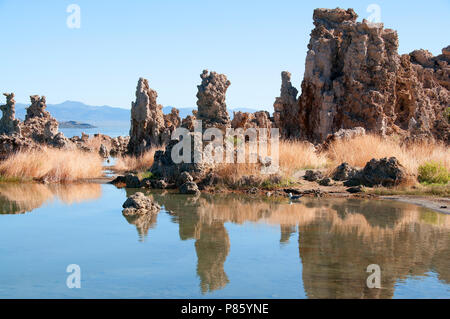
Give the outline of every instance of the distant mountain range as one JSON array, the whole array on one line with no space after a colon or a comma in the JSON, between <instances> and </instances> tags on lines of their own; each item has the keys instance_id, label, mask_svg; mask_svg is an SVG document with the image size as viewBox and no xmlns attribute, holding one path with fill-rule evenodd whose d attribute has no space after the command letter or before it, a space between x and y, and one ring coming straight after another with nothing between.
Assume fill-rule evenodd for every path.
<instances>
[{"instance_id":1,"label":"distant mountain range","mask_svg":"<svg viewBox=\"0 0 450 319\"><path fill-rule=\"evenodd\" d=\"M55 118L60 122L65 122L72 121L92 124L96 126L113 125L129 125L130 121L130 110L126 109L108 106L91 106L80 102L72 101L66 101L59 104L48 104L47 109L51 114ZM16 103L16 117L22 120L25 118L26 110L29 104ZM194 108L179 108L180 117L184 119L187 115L191 115ZM231 118L233 115L233 111L251 112L255 112L255 109L243 108L238 108L234 109L230 109L229 111ZM166 115L171 112L172 106L163 107L163 111Z\"/></svg>"}]
</instances>

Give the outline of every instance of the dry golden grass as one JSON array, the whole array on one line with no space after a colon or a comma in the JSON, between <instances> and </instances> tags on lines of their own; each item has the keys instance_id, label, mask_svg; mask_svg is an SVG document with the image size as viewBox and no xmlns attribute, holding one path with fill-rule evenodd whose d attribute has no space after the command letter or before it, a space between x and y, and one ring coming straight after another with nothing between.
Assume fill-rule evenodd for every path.
<instances>
[{"instance_id":1,"label":"dry golden grass","mask_svg":"<svg viewBox=\"0 0 450 319\"><path fill-rule=\"evenodd\" d=\"M328 160L325 154L320 154L316 152L314 148L310 143L290 141L279 141L279 166L280 170L277 175L285 181L291 178L294 173L302 169L315 169L327 167ZM231 163L219 165L215 170L215 172L222 180L227 185L232 185L236 186L244 176L260 176L262 184L265 180L277 185L277 182L272 180L275 177L266 175L261 176L261 168L259 164L253 163ZM250 153L247 146L246 154ZM271 150L269 150L269 157L270 155Z\"/></svg>"},{"instance_id":2,"label":"dry golden grass","mask_svg":"<svg viewBox=\"0 0 450 319\"><path fill-rule=\"evenodd\" d=\"M336 166L345 161L353 166L360 167L364 167L367 162L374 158L378 159L386 157L396 157L399 161L407 170L410 174L417 175L418 167L426 162L433 161L442 163L446 168L450 170L450 148L438 143L417 143L409 145L403 145L394 138L390 137L385 138L373 135L366 135L347 140L338 140L331 145L326 155Z\"/></svg>"},{"instance_id":3,"label":"dry golden grass","mask_svg":"<svg viewBox=\"0 0 450 319\"><path fill-rule=\"evenodd\" d=\"M154 155L157 150L161 150L163 148L152 148L141 155L136 157L131 155L123 156L117 158L114 167L113 165L114 170L121 172L134 171L145 171L149 169L152 165L154 160Z\"/></svg>"},{"instance_id":4,"label":"dry golden grass","mask_svg":"<svg viewBox=\"0 0 450 319\"><path fill-rule=\"evenodd\" d=\"M84 152L76 149L64 150L49 148L43 148L40 150L24 151L15 154L0 163L0 175L5 179L32 180L30 179L44 180L50 182L71 182L91 178L102 177L102 160L98 154Z\"/></svg>"},{"instance_id":5,"label":"dry golden grass","mask_svg":"<svg viewBox=\"0 0 450 319\"><path fill-rule=\"evenodd\" d=\"M290 141L280 141L279 146L279 161L280 167L284 172L286 174L292 174L296 171L303 169L312 169L323 168L327 166L328 160L325 154L320 154L316 152L314 148L310 143Z\"/></svg>"},{"instance_id":6,"label":"dry golden grass","mask_svg":"<svg viewBox=\"0 0 450 319\"><path fill-rule=\"evenodd\" d=\"M402 143L394 137L384 137L373 135L368 135L349 139L339 140L331 144L327 151L318 152L309 143L294 141L280 141L279 148L279 155L280 177L285 180L290 178L298 171L304 169L321 169L328 168L328 174L341 163L346 162L355 167L363 167L373 158L378 159L386 157L396 157L406 169L410 176L406 184L411 185L415 184L419 166L431 161L441 163L450 171L450 149L443 144L437 143L416 143L407 145ZM215 173L229 186L237 186L242 177L253 175L266 180L271 177L261 176L259 164L223 164L216 167Z\"/></svg>"}]
</instances>

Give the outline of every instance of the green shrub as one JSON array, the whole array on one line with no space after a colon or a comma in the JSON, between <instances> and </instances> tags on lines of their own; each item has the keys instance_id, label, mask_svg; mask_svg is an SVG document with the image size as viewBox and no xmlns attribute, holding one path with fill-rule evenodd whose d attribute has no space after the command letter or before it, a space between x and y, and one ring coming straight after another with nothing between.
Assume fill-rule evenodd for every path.
<instances>
[{"instance_id":1,"label":"green shrub","mask_svg":"<svg viewBox=\"0 0 450 319\"><path fill-rule=\"evenodd\" d=\"M449 123L450 123L450 106L449 108L448 106L444 112Z\"/></svg>"},{"instance_id":2,"label":"green shrub","mask_svg":"<svg viewBox=\"0 0 450 319\"><path fill-rule=\"evenodd\" d=\"M149 171L145 172L142 172L138 174L138 176L141 180L146 178L150 179L154 179L157 177L154 174Z\"/></svg>"},{"instance_id":3,"label":"green shrub","mask_svg":"<svg viewBox=\"0 0 450 319\"><path fill-rule=\"evenodd\" d=\"M450 173L445 166L438 162L427 162L419 167L418 172L418 179L420 183L429 184L447 184L450 180Z\"/></svg>"}]
</instances>

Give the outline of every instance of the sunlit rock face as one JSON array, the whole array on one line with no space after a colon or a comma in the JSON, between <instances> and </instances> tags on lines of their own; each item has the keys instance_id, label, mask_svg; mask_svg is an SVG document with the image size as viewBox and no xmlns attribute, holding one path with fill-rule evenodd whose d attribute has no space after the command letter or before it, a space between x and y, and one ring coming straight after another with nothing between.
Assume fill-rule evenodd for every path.
<instances>
[{"instance_id":1,"label":"sunlit rock face","mask_svg":"<svg viewBox=\"0 0 450 319\"><path fill-rule=\"evenodd\" d=\"M384 28L382 23L356 22L357 14L351 9L315 9L313 17L315 27L311 34L305 66L305 72L302 84L302 93L299 99L298 136L316 142L321 142L340 129L350 129L358 126L365 128L368 132L383 135L397 133L404 135L418 136L449 141L449 125L444 115L444 110L449 104L449 59L448 50L444 48L442 56L434 57L424 50L414 52L409 55L398 56L398 36L396 31Z\"/></svg>"},{"instance_id":2,"label":"sunlit rock face","mask_svg":"<svg viewBox=\"0 0 450 319\"><path fill-rule=\"evenodd\" d=\"M162 105L157 103L157 92L149 87L148 79L140 78L136 90L136 101L132 102L131 113L131 117L130 140L128 146L128 152L137 155L152 147L158 147L168 143L171 137L171 134L175 128L179 126L181 122L178 110L173 109L171 113L167 115L163 115Z\"/></svg>"},{"instance_id":3,"label":"sunlit rock face","mask_svg":"<svg viewBox=\"0 0 450 319\"><path fill-rule=\"evenodd\" d=\"M41 144L46 144L53 147L62 148L67 146L70 142L59 130L58 121L50 115L50 114L46 109L46 100L45 96L32 95L30 98L31 104L27 109L25 120L22 124L21 131L23 136L30 138L35 142Z\"/></svg>"},{"instance_id":4,"label":"sunlit rock face","mask_svg":"<svg viewBox=\"0 0 450 319\"><path fill-rule=\"evenodd\" d=\"M202 80L201 84L197 86L198 90L197 97L198 98L197 105L198 106L197 119L203 121L203 127L206 128L213 127L222 129L230 127L230 119L226 107L226 92L231 83L224 74L219 74L215 72L208 72L208 70L204 70L200 76Z\"/></svg>"},{"instance_id":5,"label":"sunlit rock face","mask_svg":"<svg viewBox=\"0 0 450 319\"><path fill-rule=\"evenodd\" d=\"M6 97L6 105L0 105L0 108L2 112L2 117L0 120L0 134L12 135L13 134L20 134L19 120L15 119L15 106L14 93L6 93L2 94Z\"/></svg>"},{"instance_id":6,"label":"sunlit rock face","mask_svg":"<svg viewBox=\"0 0 450 319\"><path fill-rule=\"evenodd\" d=\"M30 96L31 104L27 109L26 117L24 123L15 118L15 108L14 93L5 93L7 103L0 106L3 113L2 119L0 121L0 158L5 158L14 153L20 151L32 149L37 149L43 145L60 148L66 147L71 143L62 133L58 131L58 122L50 114L46 109L46 99L37 95Z\"/></svg>"},{"instance_id":7,"label":"sunlit rock face","mask_svg":"<svg viewBox=\"0 0 450 319\"><path fill-rule=\"evenodd\" d=\"M265 128L269 132L273 124L269 112L265 111L258 111L253 113L245 112L237 111L239 112L234 112L233 120L231 122L231 127L235 129L240 128L245 130L251 128Z\"/></svg>"}]
</instances>

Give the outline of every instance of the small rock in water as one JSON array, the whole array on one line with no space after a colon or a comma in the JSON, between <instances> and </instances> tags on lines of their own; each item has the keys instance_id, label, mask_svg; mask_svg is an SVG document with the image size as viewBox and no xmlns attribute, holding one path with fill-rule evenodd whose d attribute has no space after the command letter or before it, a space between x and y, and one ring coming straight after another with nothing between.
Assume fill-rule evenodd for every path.
<instances>
[{"instance_id":1,"label":"small rock in water","mask_svg":"<svg viewBox=\"0 0 450 319\"><path fill-rule=\"evenodd\" d=\"M140 215L150 213L154 214L159 212L160 206L152 200L152 198L145 196L143 193L139 192L131 196L126 200L122 206L124 208L123 215L127 216L136 215Z\"/></svg>"},{"instance_id":2,"label":"small rock in water","mask_svg":"<svg viewBox=\"0 0 450 319\"><path fill-rule=\"evenodd\" d=\"M179 187L179 190L181 194L185 194L194 195L200 193L200 192L196 183L192 182L187 182L185 183Z\"/></svg>"}]
</instances>

